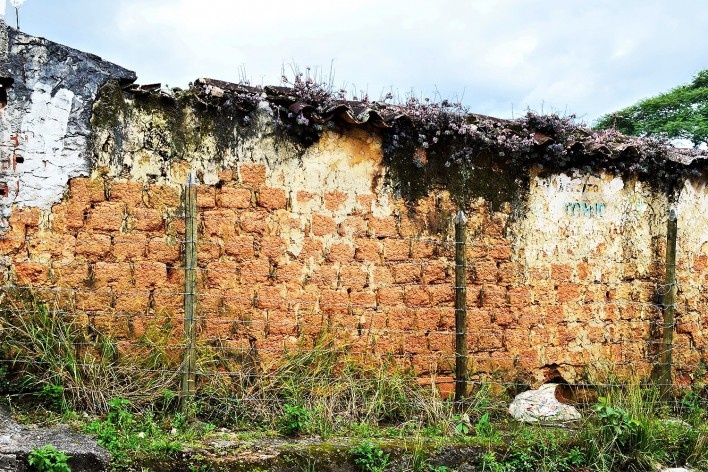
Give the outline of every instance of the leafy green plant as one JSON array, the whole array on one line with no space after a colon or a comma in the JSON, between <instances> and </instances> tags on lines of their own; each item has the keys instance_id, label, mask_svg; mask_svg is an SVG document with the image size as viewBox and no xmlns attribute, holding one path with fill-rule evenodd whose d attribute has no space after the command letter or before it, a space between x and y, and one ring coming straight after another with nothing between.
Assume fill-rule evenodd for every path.
<instances>
[{"instance_id":1,"label":"leafy green plant","mask_svg":"<svg viewBox=\"0 0 708 472\"><path fill-rule=\"evenodd\" d=\"M493 439L498 436L495 431L490 419L489 413L484 413L486 414L482 415L475 425L475 430L476 434L479 438L486 439Z\"/></svg>"},{"instance_id":2,"label":"leafy green plant","mask_svg":"<svg viewBox=\"0 0 708 472\"><path fill-rule=\"evenodd\" d=\"M600 429L601 433L608 439L615 442L622 450L626 450L637 444L641 439L644 432L641 422L631 417L628 412L621 408L611 406L606 397L600 397L598 402L593 408L600 421L601 428Z\"/></svg>"},{"instance_id":3,"label":"leafy green plant","mask_svg":"<svg viewBox=\"0 0 708 472\"><path fill-rule=\"evenodd\" d=\"M352 456L355 465L363 472L381 472L385 470L389 463L389 454L387 454L377 445L370 441L364 441L352 448L350 452Z\"/></svg>"},{"instance_id":4,"label":"leafy green plant","mask_svg":"<svg viewBox=\"0 0 708 472\"><path fill-rule=\"evenodd\" d=\"M57 449L53 445L49 444L31 451L28 457L29 464L38 472L72 472L68 464L70 457Z\"/></svg>"},{"instance_id":5,"label":"leafy green plant","mask_svg":"<svg viewBox=\"0 0 708 472\"><path fill-rule=\"evenodd\" d=\"M471 420L468 414L464 413L465 414L457 414L452 417L455 433L461 435L468 435L472 428Z\"/></svg>"},{"instance_id":6,"label":"leafy green plant","mask_svg":"<svg viewBox=\"0 0 708 472\"><path fill-rule=\"evenodd\" d=\"M57 412L63 412L68 409L64 395L64 389L62 385L50 384L43 386L36 396L51 410Z\"/></svg>"},{"instance_id":7,"label":"leafy green plant","mask_svg":"<svg viewBox=\"0 0 708 472\"><path fill-rule=\"evenodd\" d=\"M287 436L294 436L306 431L310 421L310 412L305 408L299 405L284 404L283 407L283 415L280 420L280 432Z\"/></svg>"}]
</instances>

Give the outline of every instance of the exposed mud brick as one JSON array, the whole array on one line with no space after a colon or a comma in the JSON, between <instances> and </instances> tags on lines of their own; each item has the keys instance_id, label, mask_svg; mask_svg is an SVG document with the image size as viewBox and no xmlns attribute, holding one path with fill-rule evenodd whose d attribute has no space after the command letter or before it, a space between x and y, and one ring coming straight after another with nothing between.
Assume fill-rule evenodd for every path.
<instances>
[{"instance_id":1,"label":"exposed mud brick","mask_svg":"<svg viewBox=\"0 0 708 472\"><path fill-rule=\"evenodd\" d=\"M376 196L372 194L367 194L363 195L356 195L356 214L366 215L371 213L374 205L376 201Z\"/></svg>"},{"instance_id":2,"label":"exposed mud brick","mask_svg":"<svg viewBox=\"0 0 708 472\"><path fill-rule=\"evenodd\" d=\"M341 282L341 285L346 288L350 288L353 290L360 290L368 285L369 278L368 271L360 264L343 264L340 269L339 277Z\"/></svg>"},{"instance_id":3,"label":"exposed mud brick","mask_svg":"<svg viewBox=\"0 0 708 472\"><path fill-rule=\"evenodd\" d=\"M320 295L320 287L311 284L303 287L299 284L295 286L291 283L286 283L286 287L291 307L296 308L301 313L308 313L315 312Z\"/></svg>"},{"instance_id":4,"label":"exposed mud brick","mask_svg":"<svg viewBox=\"0 0 708 472\"><path fill-rule=\"evenodd\" d=\"M135 181L115 181L111 183L109 196L111 202L120 202L125 204L128 209L132 209L143 204L143 183Z\"/></svg>"},{"instance_id":5,"label":"exposed mud brick","mask_svg":"<svg viewBox=\"0 0 708 472\"><path fill-rule=\"evenodd\" d=\"M287 196L284 189L278 188L262 188L257 195L257 202L259 206L268 210L272 210L285 209L287 205Z\"/></svg>"},{"instance_id":6,"label":"exposed mud brick","mask_svg":"<svg viewBox=\"0 0 708 472\"><path fill-rule=\"evenodd\" d=\"M197 198L196 202L197 208L204 209L208 209L216 207L216 191L215 187L208 185L197 185Z\"/></svg>"},{"instance_id":7,"label":"exposed mud brick","mask_svg":"<svg viewBox=\"0 0 708 472\"><path fill-rule=\"evenodd\" d=\"M304 283L306 275L306 270L305 265L297 261L288 261L286 264L280 265L276 268L275 276L277 281L289 284L300 286Z\"/></svg>"},{"instance_id":8,"label":"exposed mud brick","mask_svg":"<svg viewBox=\"0 0 708 472\"><path fill-rule=\"evenodd\" d=\"M568 265L562 264L553 264L551 267L551 277L554 281L559 282L568 282L572 281L572 267Z\"/></svg>"},{"instance_id":9,"label":"exposed mud brick","mask_svg":"<svg viewBox=\"0 0 708 472\"><path fill-rule=\"evenodd\" d=\"M123 284L127 289L131 289L132 271L130 265L126 263L110 262L97 262L94 266L94 286L102 288L106 287L109 284L113 284L119 282L123 282Z\"/></svg>"},{"instance_id":10,"label":"exposed mud brick","mask_svg":"<svg viewBox=\"0 0 708 472\"><path fill-rule=\"evenodd\" d=\"M405 290L405 302L406 306L413 307L425 307L430 306L430 295L426 288L422 286L407 286Z\"/></svg>"},{"instance_id":11,"label":"exposed mud brick","mask_svg":"<svg viewBox=\"0 0 708 472\"><path fill-rule=\"evenodd\" d=\"M278 310L284 313L288 308L287 294L283 284L272 286L261 286L257 291L256 298L257 296L257 306L259 309Z\"/></svg>"},{"instance_id":12,"label":"exposed mud brick","mask_svg":"<svg viewBox=\"0 0 708 472\"><path fill-rule=\"evenodd\" d=\"M147 201L150 207L160 209L180 207L181 201L181 190L178 186L164 185L150 185L145 191L147 197Z\"/></svg>"},{"instance_id":13,"label":"exposed mud brick","mask_svg":"<svg viewBox=\"0 0 708 472\"><path fill-rule=\"evenodd\" d=\"M110 314L102 314L94 316L91 321L91 324L94 330L103 333L111 333L112 336L118 339L125 339L130 337L130 321L128 317L120 314L112 313Z\"/></svg>"},{"instance_id":14,"label":"exposed mud brick","mask_svg":"<svg viewBox=\"0 0 708 472\"><path fill-rule=\"evenodd\" d=\"M211 238L207 239L202 239L197 241L197 258L199 266L204 266L207 262L218 260L221 254L221 248L219 240L215 238Z\"/></svg>"},{"instance_id":15,"label":"exposed mud brick","mask_svg":"<svg viewBox=\"0 0 708 472\"><path fill-rule=\"evenodd\" d=\"M473 269L472 273L474 276L474 282L480 282L493 283L497 282L498 276L498 269L496 261L485 260L481 260L483 261L478 261L472 264Z\"/></svg>"},{"instance_id":16,"label":"exposed mud brick","mask_svg":"<svg viewBox=\"0 0 708 472\"><path fill-rule=\"evenodd\" d=\"M410 254L410 244L408 240L390 239L384 240L384 256L386 261L404 261L408 259Z\"/></svg>"},{"instance_id":17,"label":"exposed mud brick","mask_svg":"<svg viewBox=\"0 0 708 472\"><path fill-rule=\"evenodd\" d=\"M371 236L379 238L395 238L399 236L396 218L392 216L388 217L371 217L369 220L369 231Z\"/></svg>"},{"instance_id":18,"label":"exposed mud brick","mask_svg":"<svg viewBox=\"0 0 708 472\"><path fill-rule=\"evenodd\" d=\"M241 320L241 312L253 308L255 298L256 288L244 285L237 285L223 291L223 299L225 308L232 318Z\"/></svg>"},{"instance_id":19,"label":"exposed mud brick","mask_svg":"<svg viewBox=\"0 0 708 472\"><path fill-rule=\"evenodd\" d=\"M320 310L324 313L328 315L339 313L347 314L350 306L349 295L346 290L334 290L326 289L321 291L319 303Z\"/></svg>"},{"instance_id":20,"label":"exposed mud brick","mask_svg":"<svg viewBox=\"0 0 708 472\"><path fill-rule=\"evenodd\" d=\"M339 271L337 265L323 265L312 271L309 280L312 284L323 287L332 288L337 288L339 284Z\"/></svg>"},{"instance_id":21,"label":"exposed mud brick","mask_svg":"<svg viewBox=\"0 0 708 472\"><path fill-rule=\"evenodd\" d=\"M145 257L146 251L147 237L141 233L127 233L113 235L111 251L117 262L141 260Z\"/></svg>"},{"instance_id":22,"label":"exposed mud brick","mask_svg":"<svg viewBox=\"0 0 708 472\"><path fill-rule=\"evenodd\" d=\"M52 229L57 232L68 232L83 227L85 216L85 209L77 205L61 204L56 204L52 210L52 214L50 218ZM24 226L21 227L24 233Z\"/></svg>"},{"instance_id":23,"label":"exposed mud brick","mask_svg":"<svg viewBox=\"0 0 708 472\"><path fill-rule=\"evenodd\" d=\"M224 261L225 262L213 262L207 265L207 274L208 282L210 286L224 289L229 288L233 288L239 285L239 267L237 263Z\"/></svg>"},{"instance_id":24,"label":"exposed mud brick","mask_svg":"<svg viewBox=\"0 0 708 472\"><path fill-rule=\"evenodd\" d=\"M517 319L517 313L511 312L510 308L506 307L501 307L497 308L492 308L492 322L501 327L506 327L510 325L516 325Z\"/></svg>"},{"instance_id":25,"label":"exposed mud brick","mask_svg":"<svg viewBox=\"0 0 708 472\"><path fill-rule=\"evenodd\" d=\"M398 284L410 284L420 282L421 268L420 264L414 263L407 263L405 264L395 264L391 266L391 270L394 282Z\"/></svg>"},{"instance_id":26,"label":"exposed mud brick","mask_svg":"<svg viewBox=\"0 0 708 472\"><path fill-rule=\"evenodd\" d=\"M455 292L454 287L446 285L432 285L427 287L427 289L431 296L431 301L433 306L450 305L454 303L455 296Z\"/></svg>"},{"instance_id":27,"label":"exposed mud brick","mask_svg":"<svg viewBox=\"0 0 708 472\"><path fill-rule=\"evenodd\" d=\"M493 285L487 285L483 287L483 303L485 307L490 308L497 308L502 307L507 305L507 292L505 288Z\"/></svg>"},{"instance_id":28,"label":"exposed mud brick","mask_svg":"<svg viewBox=\"0 0 708 472\"><path fill-rule=\"evenodd\" d=\"M466 257L471 260L486 258L489 253L489 249L486 242L480 241L476 241L466 246Z\"/></svg>"},{"instance_id":29,"label":"exposed mud brick","mask_svg":"<svg viewBox=\"0 0 708 472\"><path fill-rule=\"evenodd\" d=\"M509 285L520 283L523 283L523 269L520 264L513 262L499 262L498 281L500 284Z\"/></svg>"},{"instance_id":30,"label":"exposed mud brick","mask_svg":"<svg viewBox=\"0 0 708 472\"><path fill-rule=\"evenodd\" d=\"M35 235L28 240L27 248L30 258L36 261L38 260L47 261L52 258L67 260L73 259L75 251L75 246L76 242L75 237L70 234L60 234L52 232L42 232ZM0 246L2 240L0 238Z\"/></svg>"},{"instance_id":31,"label":"exposed mud brick","mask_svg":"<svg viewBox=\"0 0 708 472\"><path fill-rule=\"evenodd\" d=\"M468 307L467 312L467 332L470 333L479 331L483 329L487 329L491 324L491 315L489 310L473 307ZM453 328L454 326L454 316L453 318Z\"/></svg>"},{"instance_id":32,"label":"exposed mud brick","mask_svg":"<svg viewBox=\"0 0 708 472\"><path fill-rule=\"evenodd\" d=\"M76 254L85 256L91 260L97 260L109 253L111 246L111 238L109 235L99 234L90 234L85 232L81 232L77 235L76 244Z\"/></svg>"},{"instance_id":33,"label":"exposed mud brick","mask_svg":"<svg viewBox=\"0 0 708 472\"><path fill-rule=\"evenodd\" d=\"M428 344L430 352L439 352L448 355L454 355L455 349L455 338L454 334L440 333L430 333L428 337Z\"/></svg>"},{"instance_id":34,"label":"exposed mud brick","mask_svg":"<svg viewBox=\"0 0 708 472\"><path fill-rule=\"evenodd\" d=\"M110 288L103 288L105 289L93 290L85 289L77 290L75 296L77 310L94 312L105 311L110 309L112 301L112 294Z\"/></svg>"},{"instance_id":35,"label":"exposed mud brick","mask_svg":"<svg viewBox=\"0 0 708 472\"><path fill-rule=\"evenodd\" d=\"M393 276L389 267L385 266L374 266L373 273L373 284L377 286L385 286L389 285L393 283Z\"/></svg>"},{"instance_id":36,"label":"exposed mud brick","mask_svg":"<svg viewBox=\"0 0 708 472\"><path fill-rule=\"evenodd\" d=\"M348 196L346 193L339 191L330 191L324 193L324 205L326 209L333 212L337 212L348 200Z\"/></svg>"},{"instance_id":37,"label":"exposed mud brick","mask_svg":"<svg viewBox=\"0 0 708 472\"><path fill-rule=\"evenodd\" d=\"M147 208L135 208L131 214L132 226L135 230L149 232L159 232L163 231L165 223L163 212L159 210Z\"/></svg>"},{"instance_id":38,"label":"exposed mud brick","mask_svg":"<svg viewBox=\"0 0 708 472\"><path fill-rule=\"evenodd\" d=\"M241 183L252 188L256 188L265 185L266 181L266 166L262 164L241 164L238 166L239 180Z\"/></svg>"},{"instance_id":39,"label":"exposed mud brick","mask_svg":"<svg viewBox=\"0 0 708 472\"><path fill-rule=\"evenodd\" d=\"M117 312L125 314L134 314L145 313L149 310L151 297L149 291L143 291L133 291L129 293L119 292L115 293L114 302L114 308Z\"/></svg>"},{"instance_id":40,"label":"exposed mud brick","mask_svg":"<svg viewBox=\"0 0 708 472\"><path fill-rule=\"evenodd\" d=\"M353 246L345 242L341 242L339 243L332 243L329 247L326 252L326 260L329 262L336 262L347 263L353 261L354 257L355 251Z\"/></svg>"},{"instance_id":41,"label":"exposed mud brick","mask_svg":"<svg viewBox=\"0 0 708 472\"><path fill-rule=\"evenodd\" d=\"M240 236L234 236L224 241L224 253L240 261L246 260L254 257L254 237L250 235L242 235Z\"/></svg>"},{"instance_id":42,"label":"exposed mud brick","mask_svg":"<svg viewBox=\"0 0 708 472\"><path fill-rule=\"evenodd\" d=\"M415 330L417 326L416 310L404 307L387 307L384 312L386 319L385 325L387 329L396 332Z\"/></svg>"},{"instance_id":43,"label":"exposed mud brick","mask_svg":"<svg viewBox=\"0 0 708 472\"><path fill-rule=\"evenodd\" d=\"M383 247L382 243L375 239L368 239L360 238L355 240L356 247L355 254L355 259L358 261L365 261L377 263L380 262L383 251Z\"/></svg>"},{"instance_id":44,"label":"exposed mud brick","mask_svg":"<svg viewBox=\"0 0 708 472\"><path fill-rule=\"evenodd\" d=\"M97 205L88 211L88 216L86 220L86 228L91 229L95 231L112 232L120 231L123 221L123 214L125 206L123 203L105 202L95 204Z\"/></svg>"},{"instance_id":45,"label":"exposed mud brick","mask_svg":"<svg viewBox=\"0 0 708 472\"><path fill-rule=\"evenodd\" d=\"M233 168L225 168L220 170L219 170L217 174L217 177L221 183L227 183L233 181L236 177L237 179L237 175Z\"/></svg>"},{"instance_id":46,"label":"exposed mud brick","mask_svg":"<svg viewBox=\"0 0 708 472\"><path fill-rule=\"evenodd\" d=\"M70 202L74 205L85 208L94 203L102 202L106 200L105 195L104 183L102 179L94 179L80 177L74 178L69 181Z\"/></svg>"},{"instance_id":47,"label":"exposed mud brick","mask_svg":"<svg viewBox=\"0 0 708 472\"><path fill-rule=\"evenodd\" d=\"M298 328L297 322L294 316L294 314L285 310L272 309L268 311L268 321L267 328L269 335L277 337L282 336L292 337L296 336Z\"/></svg>"},{"instance_id":48,"label":"exposed mud brick","mask_svg":"<svg viewBox=\"0 0 708 472\"><path fill-rule=\"evenodd\" d=\"M214 316L220 313L223 307L223 290L220 288L211 288L213 287L205 288L201 287L197 292L197 297L198 317L197 321L200 327L202 321L209 316Z\"/></svg>"},{"instance_id":49,"label":"exposed mud brick","mask_svg":"<svg viewBox=\"0 0 708 472\"><path fill-rule=\"evenodd\" d=\"M260 251L260 257L265 257L271 260L276 260L286 255L286 247L285 242L280 236L262 236L257 244Z\"/></svg>"},{"instance_id":50,"label":"exposed mud brick","mask_svg":"<svg viewBox=\"0 0 708 472\"><path fill-rule=\"evenodd\" d=\"M134 278L136 287L140 288L155 287L167 284L167 268L165 263L145 261L134 264Z\"/></svg>"},{"instance_id":51,"label":"exposed mud brick","mask_svg":"<svg viewBox=\"0 0 708 472\"><path fill-rule=\"evenodd\" d=\"M415 310L416 312L416 325L417 329L429 332L438 331L446 331L443 329L441 330L442 321L442 317L451 314L455 315L453 310L446 310L438 308L419 308ZM448 333L445 335L449 336L451 334ZM454 338L454 333L452 335Z\"/></svg>"},{"instance_id":52,"label":"exposed mud brick","mask_svg":"<svg viewBox=\"0 0 708 472\"><path fill-rule=\"evenodd\" d=\"M298 324L298 330L301 335L314 336L324 332L326 328L326 321L321 313L306 313L298 316L297 322Z\"/></svg>"},{"instance_id":53,"label":"exposed mud brick","mask_svg":"<svg viewBox=\"0 0 708 472\"><path fill-rule=\"evenodd\" d=\"M15 275L18 285L28 287L44 284L47 280L48 274L48 268L47 264L36 263L32 262L23 262L14 264L14 269Z\"/></svg>"},{"instance_id":54,"label":"exposed mud brick","mask_svg":"<svg viewBox=\"0 0 708 472\"><path fill-rule=\"evenodd\" d=\"M448 282L448 275L447 271L448 263L440 261L430 261L423 264L423 281L427 284L443 284Z\"/></svg>"},{"instance_id":55,"label":"exposed mud brick","mask_svg":"<svg viewBox=\"0 0 708 472\"><path fill-rule=\"evenodd\" d=\"M180 244L165 237L156 237L150 239L147 245L147 253L149 259L157 262L170 263L179 260L181 255L181 249ZM116 238L114 238L114 246L116 242Z\"/></svg>"},{"instance_id":56,"label":"exposed mud brick","mask_svg":"<svg viewBox=\"0 0 708 472\"><path fill-rule=\"evenodd\" d=\"M258 210L254 211L246 211L240 214L240 225L242 230L247 233L258 234L265 234L268 230L268 223L269 213L264 210Z\"/></svg>"},{"instance_id":57,"label":"exposed mud brick","mask_svg":"<svg viewBox=\"0 0 708 472\"><path fill-rule=\"evenodd\" d=\"M42 217L42 213L40 209L35 207L26 207L20 208L13 208L12 213L9 218L9 222L10 226L20 226L22 225L30 227L35 227L39 226Z\"/></svg>"},{"instance_id":58,"label":"exposed mud brick","mask_svg":"<svg viewBox=\"0 0 708 472\"><path fill-rule=\"evenodd\" d=\"M242 263L240 271L241 279L241 284L250 285L267 282L269 280L271 272L271 266L268 260L263 258L257 258L259 259L248 260Z\"/></svg>"},{"instance_id":59,"label":"exposed mud brick","mask_svg":"<svg viewBox=\"0 0 708 472\"><path fill-rule=\"evenodd\" d=\"M311 231L313 235L318 236L323 236L336 234L337 230L337 225L334 220L334 219L328 216L320 214L313 214L311 224Z\"/></svg>"},{"instance_id":60,"label":"exposed mud brick","mask_svg":"<svg viewBox=\"0 0 708 472\"><path fill-rule=\"evenodd\" d=\"M504 240L495 241L490 245L488 253L489 257L498 260L510 260L512 254L511 249L510 243Z\"/></svg>"},{"instance_id":61,"label":"exposed mud brick","mask_svg":"<svg viewBox=\"0 0 708 472\"><path fill-rule=\"evenodd\" d=\"M233 210L227 209L205 210L200 216L203 223L203 235L207 237L219 237L226 240L232 238L236 235L236 228L238 221L236 214Z\"/></svg>"},{"instance_id":62,"label":"exposed mud brick","mask_svg":"<svg viewBox=\"0 0 708 472\"><path fill-rule=\"evenodd\" d=\"M521 310L531 304L531 293L528 287L523 286L521 287L513 287L508 290L508 299L510 307L514 310Z\"/></svg>"},{"instance_id":63,"label":"exposed mud brick","mask_svg":"<svg viewBox=\"0 0 708 472\"><path fill-rule=\"evenodd\" d=\"M321 198L316 194L308 191L300 190L296 193L297 208L301 208L308 205L314 201L318 204L321 203Z\"/></svg>"},{"instance_id":64,"label":"exposed mud brick","mask_svg":"<svg viewBox=\"0 0 708 472\"><path fill-rule=\"evenodd\" d=\"M252 207L252 191L244 188L222 187L218 192L216 198L216 202L219 207L234 209L246 209Z\"/></svg>"},{"instance_id":65,"label":"exposed mud brick","mask_svg":"<svg viewBox=\"0 0 708 472\"><path fill-rule=\"evenodd\" d=\"M154 305L153 307L156 314L175 315L183 311L184 307L184 289L182 284L182 287L168 287L166 286L155 289L153 293Z\"/></svg>"},{"instance_id":66,"label":"exposed mud brick","mask_svg":"<svg viewBox=\"0 0 708 472\"><path fill-rule=\"evenodd\" d=\"M581 285L573 283L562 283L558 285L557 292L557 298L559 303L563 303L576 301L580 301L582 296L582 289Z\"/></svg>"},{"instance_id":67,"label":"exposed mud brick","mask_svg":"<svg viewBox=\"0 0 708 472\"><path fill-rule=\"evenodd\" d=\"M371 290L353 290L349 295L352 308L356 311L362 310L371 309L376 307L376 293Z\"/></svg>"},{"instance_id":68,"label":"exposed mud brick","mask_svg":"<svg viewBox=\"0 0 708 472\"><path fill-rule=\"evenodd\" d=\"M564 307L561 305L551 305L545 308L545 315L541 322L547 325L551 326L556 324L561 323L566 321L566 317Z\"/></svg>"},{"instance_id":69,"label":"exposed mud brick","mask_svg":"<svg viewBox=\"0 0 708 472\"><path fill-rule=\"evenodd\" d=\"M404 306L404 292L403 288L397 287L392 287L384 286L377 289L377 305L384 307L389 307Z\"/></svg>"},{"instance_id":70,"label":"exposed mud brick","mask_svg":"<svg viewBox=\"0 0 708 472\"><path fill-rule=\"evenodd\" d=\"M411 245L411 249L412 257L416 259L429 259L434 258L437 250L437 241L429 240L425 241L412 241Z\"/></svg>"},{"instance_id":71,"label":"exposed mud brick","mask_svg":"<svg viewBox=\"0 0 708 472\"><path fill-rule=\"evenodd\" d=\"M368 225L366 220L360 216L347 216L339 226L338 230L339 236L359 238L366 237Z\"/></svg>"},{"instance_id":72,"label":"exposed mud brick","mask_svg":"<svg viewBox=\"0 0 708 472\"><path fill-rule=\"evenodd\" d=\"M179 236L184 237L185 233L186 226L184 218L169 218L166 222L166 233L173 236Z\"/></svg>"}]
</instances>

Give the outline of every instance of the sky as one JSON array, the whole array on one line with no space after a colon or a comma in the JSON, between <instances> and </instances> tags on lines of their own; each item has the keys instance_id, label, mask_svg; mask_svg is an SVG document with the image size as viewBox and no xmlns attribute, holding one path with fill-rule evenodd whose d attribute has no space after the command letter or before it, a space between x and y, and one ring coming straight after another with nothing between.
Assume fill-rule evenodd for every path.
<instances>
[{"instance_id":1,"label":"sky","mask_svg":"<svg viewBox=\"0 0 708 472\"><path fill-rule=\"evenodd\" d=\"M461 100L472 112L506 118L518 117L528 110L577 116L580 121L590 124L603 114L611 112L689 81L699 71L708 67L708 4L703 0L386 0L250 0L26 0L19 10L20 30L100 56L138 73L138 83L159 83L184 88L194 79L206 77L236 82L246 79L253 84L278 85L283 71L292 78L293 70L307 71L353 96L377 99L389 92L402 99L412 94L419 98ZM6 21L15 26L15 12L8 0Z\"/></svg>"}]
</instances>

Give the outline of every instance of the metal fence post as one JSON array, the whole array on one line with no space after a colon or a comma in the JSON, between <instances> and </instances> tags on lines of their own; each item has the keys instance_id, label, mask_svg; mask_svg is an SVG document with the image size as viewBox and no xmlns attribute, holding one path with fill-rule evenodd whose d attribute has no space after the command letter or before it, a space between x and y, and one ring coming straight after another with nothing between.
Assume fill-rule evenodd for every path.
<instances>
[{"instance_id":1,"label":"metal fence post","mask_svg":"<svg viewBox=\"0 0 708 472\"><path fill-rule=\"evenodd\" d=\"M467 220L463 211L459 210L454 220L455 226L455 245L456 249L455 258L455 330L456 332L455 343L456 360L455 365L455 399L456 405L460 406L460 403L467 394L467 376L466 309L466 226Z\"/></svg>"},{"instance_id":2,"label":"metal fence post","mask_svg":"<svg viewBox=\"0 0 708 472\"><path fill-rule=\"evenodd\" d=\"M675 297L677 289L676 282L676 255L677 233L677 216L675 210L671 208L668 220L667 231L666 260L666 272L665 285L662 302L663 308L663 335L661 345L659 372L659 387L662 399L668 400L671 392L672 382L672 357L675 307Z\"/></svg>"},{"instance_id":3,"label":"metal fence post","mask_svg":"<svg viewBox=\"0 0 708 472\"><path fill-rule=\"evenodd\" d=\"M182 365L181 404L182 409L186 410L189 404L189 400L193 398L196 390L195 379L196 362L195 355L195 344L196 334L195 325L196 303L196 281L197 251L196 247L197 239L196 203L197 185L195 174L191 172L186 182L185 191L185 286L184 302L185 314L184 322L185 348Z\"/></svg>"}]
</instances>

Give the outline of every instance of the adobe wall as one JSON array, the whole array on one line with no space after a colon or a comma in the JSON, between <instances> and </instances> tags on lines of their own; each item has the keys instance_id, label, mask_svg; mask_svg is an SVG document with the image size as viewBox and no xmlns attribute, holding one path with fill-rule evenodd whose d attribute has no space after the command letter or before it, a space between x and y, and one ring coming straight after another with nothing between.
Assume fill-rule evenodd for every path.
<instances>
[{"instance_id":1,"label":"adobe wall","mask_svg":"<svg viewBox=\"0 0 708 472\"><path fill-rule=\"evenodd\" d=\"M283 131L264 102L253 112L230 114L198 105L189 97L141 96L124 92L112 81L98 93L98 84L130 75L120 69L68 89L47 90L47 57L37 60L37 80L16 88L2 116L3 161L22 153L23 165L5 169L2 177L12 191L3 201L6 225L0 245L5 284L26 287L53 301L91 330L112 333L127 350L154 326L170 326L179 345L183 314L184 183L190 170L198 175L199 247L198 294L199 341L231 353L256 353L263 366L273 364L285 351L312 344L324 330L361 357L385 355L422 376L450 376L454 365L454 251L452 217L461 206L457 187L438 185L413 199L400 197L404 181L386 158L380 131L368 126L340 125L322 131L318 141L307 147ZM704 182L687 180L670 202L666 193L638 180L599 173L542 173L538 166L510 179L506 168L493 163L480 166L484 173L465 181L468 189L495 187L496 198L469 197L462 206L468 217L468 343L474 375L536 383L558 373L571 382L580 381L596 369L647 375L657 354L657 327L662 315L656 294L663 284L666 218L671 203L679 211L679 300L674 356L678 381L690 382L705 354L703 286L708 268L708 230L702 210L708 196ZM92 90L85 100L78 100L75 89ZM14 135L27 136L26 144L15 145Z\"/></svg>"}]
</instances>

